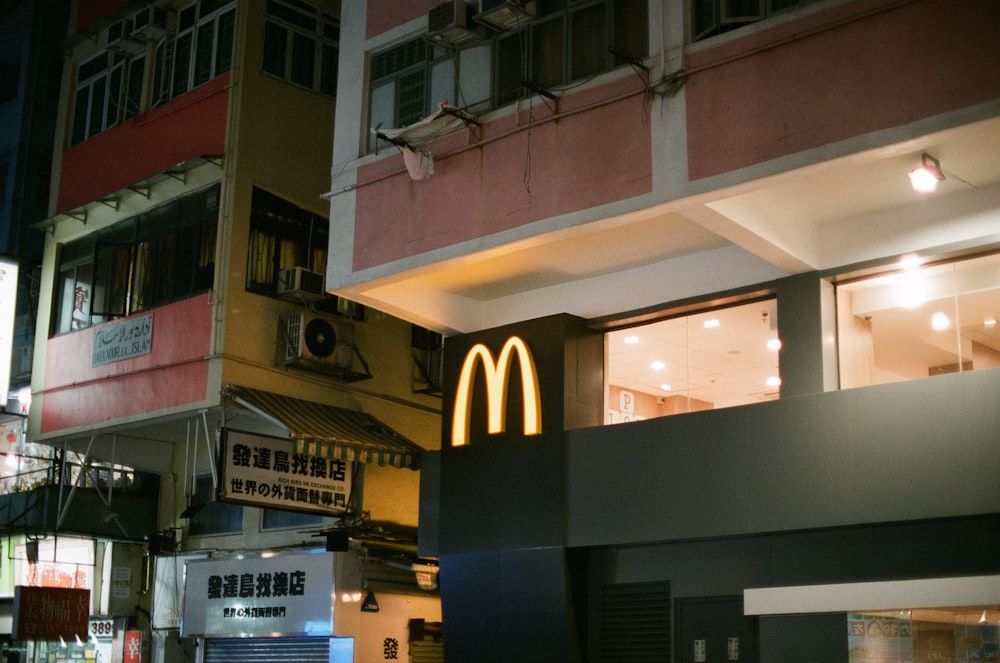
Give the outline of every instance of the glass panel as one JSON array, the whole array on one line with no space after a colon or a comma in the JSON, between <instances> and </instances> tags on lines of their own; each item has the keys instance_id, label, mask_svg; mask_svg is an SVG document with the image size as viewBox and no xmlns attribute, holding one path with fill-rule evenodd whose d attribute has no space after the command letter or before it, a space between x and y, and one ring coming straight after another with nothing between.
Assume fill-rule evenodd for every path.
<instances>
[{"instance_id":1,"label":"glass panel","mask_svg":"<svg viewBox=\"0 0 1000 663\"><path fill-rule=\"evenodd\" d=\"M74 144L81 142L87 138L88 114L90 98L91 88L89 86L78 89L75 101L71 143Z\"/></svg>"},{"instance_id":2,"label":"glass panel","mask_svg":"<svg viewBox=\"0 0 1000 663\"><path fill-rule=\"evenodd\" d=\"M425 109L424 70L419 71L399 77L397 121L400 127L407 126L418 121L424 117Z\"/></svg>"},{"instance_id":3,"label":"glass panel","mask_svg":"<svg viewBox=\"0 0 1000 663\"><path fill-rule=\"evenodd\" d=\"M608 35L605 3L600 3L571 14L572 28L572 41L571 45L572 59L571 79L575 80L602 72L607 69Z\"/></svg>"},{"instance_id":4,"label":"glass panel","mask_svg":"<svg viewBox=\"0 0 1000 663\"><path fill-rule=\"evenodd\" d=\"M235 11L232 10L218 17L218 32L216 40L216 50L214 75L217 76L229 71L231 67L234 35L234 29Z\"/></svg>"},{"instance_id":5,"label":"glass panel","mask_svg":"<svg viewBox=\"0 0 1000 663\"><path fill-rule=\"evenodd\" d=\"M109 82L108 100L107 101L104 128L110 128L118 123L121 117L121 113L120 104L122 100L122 89L123 67L119 65L113 68L110 75Z\"/></svg>"},{"instance_id":6,"label":"glass panel","mask_svg":"<svg viewBox=\"0 0 1000 663\"><path fill-rule=\"evenodd\" d=\"M287 29L270 22L265 22L263 52L263 71L281 77L285 76L286 67Z\"/></svg>"},{"instance_id":7,"label":"glass panel","mask_svg":"<svg viewBox=\"0 0 1000 663\"><path fill-rule=\"evenodd\" d=\"M146 61L146 57L140 57L129 63L129 70L127 96L123 119L127 119L133 117L141 111L142 93L143 80Z\"/></svg>"},{"instance_id":8,"label":"glass panel","mask_svg":"<svg viewBox=\"0 0 1000 663\"><path fill-rule=\"evenodd\" d=\"M292 51L292 62L290 80L294 83L307 87L312 88L314 83L315 59L315 41L296 32L293 36Z\"/></svg>"},{"instance_id":9,"label":"glass panel","mask_svg":"<svg viewBox=\"0 0 1000 663\"><path fill-rule=\"evenodd\" d=\"M213 22L199 26L197 30L197 45L195 53L195 68L193 85L197 86L209 80L212 76L212 67L215 26Z\"/></svg>"},{"instance_id":10,"label":"glass panel","mask_svg":"<svg viewBox=\"0 0 1000 663\"><path fill-rule=\"evenodd\" d=\"M323 516L318 514L306 513L264 508L262 511L262 530L286 529L291 528L318 527L323 524Z\"/></svg>"},{"instance_id":11,"label":"glass panel","mask_svg":"<svg viewBox=\"0 0 1000 663\"><path fill-rule=\"evenodd\" d=\"M204 476L197 479L195 500L204 506L189 519L189 532L191 536L240 533L242 529L242 505L218 502L214 500L214 489L211 476Z\"/></svg>"},{"instance_id":12,"label":"glass panel","mask_svg":"<svg viewBox=\"0 0 1000 663\"><path fill-rule=\"evenodd\" d=\"M457 105L465 107L471 112L478 112L489 107L491 65L491 49L489 45L484 45L466 49L459 52L460 62L459 68L460 76Z\"/></svg>"},{"instance_id":13,"label":"glass panel","mask_svg":"<svg viewBox=\"0 0 1000 663\"><path fill-rule=\"evenodd\" d=\"M1000 311L1000 257L996 255L924 268L903 268L891 273L838 287L838 336L841 388L910 380L947 373L1000 366L1000 331L996 321Z\"/></svg>"},{"instance_id":14,"label":"glass panel","mask_svg":"<svg viewBox=\"0 0 1000 663\"><path fill-rule=\"evenodd\" d=\"M562 16L536 25L532 29L532 46L531 63L532 67L531 82L544 88L554 87L563 84L564 39L564 22Z\"/></svg>"},{"instance_id":15,"label":"glass panel","mask_svg":"<svg viewBox=\"0 0 1000 663\"><path fill-rule=\"evenodd\" d=\"M431 70L430 112L436 110L439 103L446 102L453 105L456 103L455 88L455 61L450 59L435 64Z\"/></svg>"},{"instance_id":16,"label":"glass panel","mask_svg":"<svg viewBox=\"0 0 1000 663\"><path fill-rule=\"evenodd\" d=\"M99 133L103 130L103 124L105 104L106 88L107 81L104 75L95 80L91 88L92 91L90 113L89 118L88 137L93 136Z\"/></svg>"},{"instance_id":17,"label":"glass panel","mask_svg":"<svg viewBox=\"0 0 1000 663\"><path fill-rule=\"evenodd\" d=\"M497 104L505 104L516 100L521 97L522 88L521 83L526 77L524 69L525 59L523 55L526 46L523 42L526 38L526 33L522 31L502 38L498 41L497 68Z\"/></svg>"},{"instance_id":18,"label":"glass panel","mask_svg":"<svg viewBox=\"0 0 1000 663\"><path fill-rule=\"evenodd\" d=\"M643 58L649 55L648 39L649 35L648 24L648 6L646 2L617 2L614 6L612 43L619 51L623 51L637 58Z\"/></svg>"},{"instance_id":19,"label":"glass panel","mask_svg":"<svg viewBox=\"0 0 1000 663\"><path fill-rule=\"evenodd\" d=\"M336 96L338 59L338 48L325 44L322 47L322 53L320 83L320 92L327 95L332 96Z\"/></svg>"},{"instance_id":20,"label":"glass panel","mask_svg":"<svg viewBox=\"0 0 1000 663\"><path fill-rule=\"evenodd\" d=\"M100 244L97 249L95 265L95 282L93 298L93 315L117 317L126 315L131 277L132 257L131 246L119 244Z\"/></svg>"},{"instance_id":21,"label":"glass panel","mask_svg":"<svg viewBox=\"0 0 1000 663\"><path fill-rule=\"evenodd\" d=\"M395 124L394 116L395 98L395 81L390 82L372 88L369 126L374 130L381 128L393 128ZM369 149L374 149L376 137L372 131L369 135Z\"/></svg>"},{"instance_id":22,"label":"glass panel","mask_svg":"<svg viewBox=\"0 0 1000 663\"><path fill-rule=\"evenodd\" d=\"M693 0L691 13L692 17L692 30L693 34L692 39L696 40L704 38L713 34L719 26L719 20L717 6L717 0Z\"/></svg>"},{"instance_id":23,"label":"glass panel","mask_svg":"<svg viewBox=\"0 0 1000 663\"><path fill-rule=\"evenodd\" d=\"M652 324L615 331L607 334L608 386L607 423L617 423L687 412L720 408L777 399L779 389L777 316L775 300L770 299L667 319Z\"/></svg>"},{"instance_id":24,"label":"glass panel","mask_svg":"<svg viewBox=\"0 0 1000 663\"><path fill-rule=\"evenodd\" d=\"M173 79L171 90L171 97L175 97L186 92L189 88L189 74L191 59L191 53L193 42L193 34L189 33L179 37L176 42L176 46L174 56Z\"/></svg>"}]
</instances>

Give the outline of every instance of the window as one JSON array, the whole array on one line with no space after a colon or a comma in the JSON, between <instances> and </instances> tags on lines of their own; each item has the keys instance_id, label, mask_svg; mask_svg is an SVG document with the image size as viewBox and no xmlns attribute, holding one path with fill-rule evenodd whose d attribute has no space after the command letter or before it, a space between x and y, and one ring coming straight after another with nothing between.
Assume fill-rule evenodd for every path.
<instances>
[{"instance_id":1,"label":"window","mask_svg":"<svg viewBox=\"0 0 1000 663\"><path fill-rule=\"evenodd\" d=\"M262 508L262 522L261 527L263 531L296 528L308 528L321 527L323 523L323 516L319 514L307 513L274 509Z\"/></svg>"},{"instance_id":2,"label":"window","mask_svg":"<svg viewBox=\"0 0 1000 663\"><path fill-rule=\"evenodd\" d=\"M512 102L531 94L522 84L525 80L541 88L552 89L608 71L629 60L645 57L648 51L647 3L627 0L580 1L568 3L564 0L536 0L536 18L515 24L512 30L489 37L457 51L418 38L373 55L371 62L369 127L405 127L430 114L443 101L475 113ZM369 149L376 143L371 137Z\"/></svg>"},{"instance_id":3,"label":"window","mask_svg":"<svg viewBox=\"0 0 1000 663\"><path fill-rule=\"evenodd\" d=\"M651 324L613 331L606 336L608 398L606 423L618 423L688 412L734 406L777 399L780 384L776 301L772 298L672 317Z\"/></svg>"},{"instance_id":4,"label":"window","mask_svg":"<svg viewBox=\"0 0 1000 663\"><path fill-rule=\"evenodd\" d=\"M55 333L64 333L135 313L211 289L214 279L215 239L217 225L219 188L215 186L176 200L124 221L107 230L61 247L56 290Z\"/></svg>"},{"instance_id":5,"label":"window","mask_svg":"<svg viewBox=\"0 0 1000 663\"><path fill-rule=\"evenodd\" d=\"M910 380L947 373L975 370L1000 366L1000 327L996 324L1000 311L1000 254L922 267L906 261L890 273L839 285L837 289L838 331L841 388L845 388Z\"/></svg>"},{"instance_id":6,"label":"window","mask_svg":"<svg viewBox=\"0 0 1000 663\"><path fill-rule=\"evenodd\" d=\"M242 532L242 524L243 510L241 505L219 502L214 499L214 487L211 475L204 475L197 477L195 498L204 506L191 516L188 522L189 528L189 535L196 536L230 534L238 534Z\"/></svg>"},{"instance_id":7,"label":"window","mask_svg":"<svg viewBox=\"0 0 1000 663\"><path fill-rule=\"evenodd\" d=\"M277 294L277 280L280 270L301 267L317 273L325 273L329 225L327 219L302 208L276 195L255 187L252 194L250 240L247 289L269 295Z\"/></svg>"},{"instance_id":8,"label":"window","mask_svg":"<svg viewBox=\"0 0 1000 663\"><path fill-rule=\"evenodd\" d=\"M72 145L81 142L136 115L140 111L143 79L146 59L145 55L131 56L110 50L105 50L80 65L77 74L77 83L71 139Z\"/></svg>"},{"instance_id":9,"label":"window","mask_svg":"<svg viewBox=\"0 0 1000 663\"><path fill-rule=\"evenodd\" d=\"M336 91L339 45L339 19L298 0L267 0L264 28L263 57L262 70L267 73L292 83L331 97L335 96Z\"/></svg>"},{"instance_id":10,"label":"window","mask_svg":"<svg viewBox=\"0 0 1000 663\"><path fill-rule=\"evenodd\" d=\"M155 58L151 86L151 106L156 106L228 71L231 67L235 10L233 1L201 0L182 9L178 15L178 35L161 38L154 48ZM130 23L120 20L107 29L108 48L80 64L78 70L70 143L79 143L136 115L145 110L143 85L147 67L146 48L141 41L130 39L124 33Z\"/></svg>"},{"instance_id":11,"label":"window","mask_svg":"<svg viewBox=\"0 0 1000 663\"><path fill-rule=\"evenodd\" d=\"M161 101L178 96L199 85L228 71L231 67L235 13L234 2L221 0L201 0L182 9L178 16L178 32L172 41L158 47L157 52L163 69L159 75L160 84L170 92L159 96Z\"/></svg>"},{"instance_id":12,"label":"window","mask_svg":"<svg viewBox=\"0 0 1000 663\"><path fill-rule=\"evenodd\" d=\"M779 12L811 3L818 0L692 0L691 9L692 42L729 31L760 20Z\"/></svg>"}]
</instances>

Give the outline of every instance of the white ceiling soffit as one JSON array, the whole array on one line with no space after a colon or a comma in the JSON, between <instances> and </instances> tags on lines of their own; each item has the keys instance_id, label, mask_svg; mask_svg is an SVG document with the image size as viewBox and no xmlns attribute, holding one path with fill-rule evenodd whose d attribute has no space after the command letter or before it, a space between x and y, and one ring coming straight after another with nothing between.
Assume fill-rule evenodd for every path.
<instances>
[{"instance_id":1,"label":"white ceiling soffit","mask_svg":"<svg viewBox=\"0 0 1000 663\"><path fill-rule=\"evenodd\" d=\"M1000 576L972 576L962 577L800 586L748 589L744 591L744 615L778 615L893 610L926 607L941 608L1000 604Z\"/></svg>"}]
</instances>

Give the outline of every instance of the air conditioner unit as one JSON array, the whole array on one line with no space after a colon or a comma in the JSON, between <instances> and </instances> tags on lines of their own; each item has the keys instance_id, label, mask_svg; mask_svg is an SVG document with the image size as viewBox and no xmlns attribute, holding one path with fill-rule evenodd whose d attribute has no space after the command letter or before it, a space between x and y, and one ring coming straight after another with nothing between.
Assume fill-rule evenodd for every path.
<instances>
[{"instance_id":1,"label":"air conditioner unit","mask_svg":"<svg viewBox=\"0 0 1000 663\"><path fill-rule=\"evenodd\" d=\"M324 275L308 270L302 266L281 270L278 275L277 284L277 294L283 298L301 301L315 301L325 298L324 285Z\"/></svg>"},{"instance_id":2,"label":"air conditioner unit","mask_svg":"<svg viewBox=\"0 0 1000 663\"><path fill-rule=\"evenodd\" d=\"M475 18L480 22L501 31L506 31L533 18L535 13L534 8L535 2L527 0L480 0L479 14Z\"/></svg>"},{"instance_id":3,"label":"air conditioner unit","mask_svg":"<svg viewBox=\"0 0 1000 663\"><path fill-rule=\"evenodd\" d=\"M454 46L480 39L482 35L476 27L472 19L473 8L462 0L449 0L431 9L428 13L428 36L432 40Z\"/></svg>"},{"instance_id":4,"label":"air conditioner unit","mask_svg":"<svg viewBox=\"0 0 1000 663\"><path fill-rule=\"evenodd\" d=\"M128 55L139 55L145 53L145 43L136 39L132 36L133 26L131 18L124 18L110 25L107 31L107 39L106 44L108 49L114 52L121 53Z\"/></svg>"},{"instance_id":5,"label":"air conditioner unit","mask_svg":"<svg viewBox=\"0 0 1000 663\"><path fill-rule=\"evenodd\" d=\"M286 322L285 335L286 344L285 363L297 363L305 367L321 369L331 368L348 370L353 366L354 346L354 328L351 323L307 313L296 313L289 316Z\"/></svg>"},{"instance_id":6,"label":"air conditioner unit","mask_svg":"<svg viewBox=\"0 0 1000 663\"><path fill-rule=\"evenodd\" d=\"M132 30L131 35L136 38L151 41L156 41L168 34L168 18L166 10L158 7L148 6L135 13L132 17Z\"/></svg>"}]
</instances>

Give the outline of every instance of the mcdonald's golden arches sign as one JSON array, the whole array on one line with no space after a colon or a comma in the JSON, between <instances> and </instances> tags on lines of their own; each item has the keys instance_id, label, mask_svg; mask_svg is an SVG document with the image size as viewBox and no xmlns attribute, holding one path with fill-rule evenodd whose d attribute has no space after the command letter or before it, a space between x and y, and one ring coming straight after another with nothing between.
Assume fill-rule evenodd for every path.
<instances>
[{"instance_id":1,"label":"mcdonald's golden arches sign","mask_svg":"<svg viewBox=\"0 0 1000 663\"><path fill-rule=\"evenodd\" d=\"M511 336L504 344L497 359L486 345L478 343L469 350L463 363L456 391L452 427L452 446L468 445L469 437L471 399L477 362L482 364L486 384L487 422L487 432L493 434L505 432L510 370L515 359L519 362L524 404L523 431L526 436L541 434L541 405L536 365L527 344L519 337Z\"/></svg>"}]
</instances>

